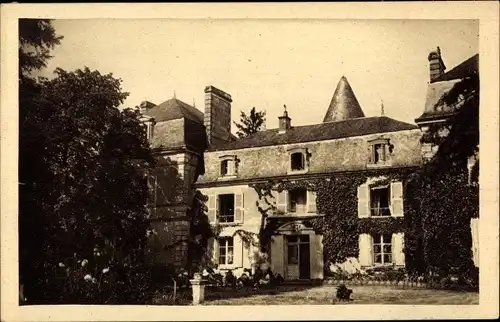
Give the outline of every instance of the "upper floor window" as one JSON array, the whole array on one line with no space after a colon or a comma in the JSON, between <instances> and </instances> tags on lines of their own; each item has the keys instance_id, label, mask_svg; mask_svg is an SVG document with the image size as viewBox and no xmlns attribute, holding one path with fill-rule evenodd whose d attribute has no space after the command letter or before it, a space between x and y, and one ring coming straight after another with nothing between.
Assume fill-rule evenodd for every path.
<instances>
[{"instance_id":1,"label":"upper floor window","mask_svg":"<svg viewBox=\"0 0 500 322\"><path fill-rule=\"evenodd\" d=\"M308 171L309 161L309 154L306 148L295 148L288 150L289 154L289 164L288 171L289 173L300 172L306 172Z\"/></svg>"},{"instance_id":2,"label":"upper floor window","mask_svg":"<svg viewBox=\"0 0 500 322\"><path fill-rule=\"evenodd\" d=\"M143 115L140 120L141 121L145 124L146 128L145 130L146 132L146 136L148 141L151 141L153 137L155 123L153 118L148 116Z\"/></svg>"},{"instance_id":3,"label":"upper floor window","mask_svg":"<svg viewBox=\"0 0 500 322\"><path fill-rule=\"evenodd\" d=\"M390 165L391 155L394 147L390 143L388 138L379 138L374 140L369 141L369 158L368 163L371 165Z\"/></svg>"},{"instance_id":4,"label":"upper floor window","mask_svg":"<svg viewBox=\"0 0 500 322\"><path fill-rule=\"evenodd\" d=\"M295 188L297 189L290 190L289 193L289 212L296 213L303 213L307 212L307 190L303 188Z\"/></svg>"},{"instance_id":5,"label":"upper floor window","mask_svg":"<svg viewBox=\"0 0 500 322\"><path fill-rule=\"evenodd\" d=\"M360 218L373 217L382 217L391 216L398 217L403 216L403 183L399 181L393 181L393 182L381 185L377 185L371 186L366 183L359 186L357 195L358 199L358 215Z\"/></svg>"},{"instance_id":6,"label":"upper floor window","mask_svg":"<svg viewBox=\"0 0 500 322\"><path fill-rule=\"evenodd\" d=\"M230 223L234 222L234 217L235 201L234 194L223 194L219 195L219 212L218 216L219 218L219 222L224 223Z\"/></svg>"},{"instance_id":7,"label":"upper floor window","mask_svg":"<svg viewBox=\"0 0 500 322\"><path fill-rule=\"evenodd\" d=\"M390 196L389 187L387 184L386 186L374 187L370 189L371 216L377 216L375 217L384 216L391 216L390 207Z\"/></svg>"},{"instance_id":8,"label":"upper floor window","mask_svg":"<svg viewBox=\"0 0 500 322\"><path fill-rule=\"evenodd\" d=\"M223 177L231 176L235 176L237 175L238 165L238 159L233 155L228 155L220 157L220 176Z\"/></svg>"}]
</instances>

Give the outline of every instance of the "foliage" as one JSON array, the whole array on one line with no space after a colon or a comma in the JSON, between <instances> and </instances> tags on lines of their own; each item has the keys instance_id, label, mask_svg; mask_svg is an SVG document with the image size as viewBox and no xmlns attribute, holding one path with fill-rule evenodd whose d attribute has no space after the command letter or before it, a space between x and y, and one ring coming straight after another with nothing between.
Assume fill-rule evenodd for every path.
<instances>
[{"instance_id":1,"label":"foliage","mask_svg":"<svg viewBox=\"0 0 500 322\"><path fill-rule=\"evenodd\" d=\"M269 216L278 210L273 202L272 191L280 192L284 190L290 190L298 187L316 191L318 213L325 215L308 221L318 233L323 233L323 239L325 262L337 263L345 261L349 257L357 257L359 252L358 245L358 234L363 233L394 232L400 232L404 230L404 218L358 218L357 208L357 187L363 183L369 178L385 176L376 182L377 184L386 183L394 180L405 181L413 169L401 169L396 171L372 171L353 174L331 175L333 176L317 179L306 179L294 181L270 181L252 185L259 197L259 201L263 202L266 206L257 205L261 214L261 230L259 234L260 245L263 251L268 251L268 246L272 236L280 225L280 221L273 218L271 221Z\"/></svg>"},{"instance_id":2,"label":"foliage","mask_svg":"<svg viewBox=\"0 0 500 322\"><path fill-rule=\"evenodd\" d=\"M37 87L40 91L34 96L20 96L20 108L25 111L20 128L20 154L19 161L20 183L20 274L25 286L25 292L29 303L103 303L142 303L149 280L145 264L144 251L148 226L146 204L148 192L145 176L138 169L150 166L153 161L143 126L138 119L138 111L127 109L122 111L118 109L128 94L121 90L121 81L110 74L105 75L85 68L72 72L56 69L54 78L41 80ZM61 263L69 267L74 260L88 260L87 270L97 272L110 268L105 280L114 287L108 288L92 284L92 292L82 293L89 285L78 270L68 270L65 279L75 281L63 287L55 282L54 268Z\"/></svg>"},{"instance_id":3,"label":"foliage","mask_svg":"<svg viewBox=\"0 0 500 322\"><path fill-rule=\"evenodd\" d=\"M255 106L250 110L250 114L248 116L245 112L241 111L240 118L240 123L234 122L234 123L238 129L237 134L239 138L242 138L251 135L260 131L265 127L266 117L266 111L256 111Z\"/></svg>"},{"instance_id":4,"label":"foliage","mask_svg":"<svg viewBox=\"0 0 500 322\"><path fill-rule=\"evenodd\" d=\"M452 89L441 97L435 106L446 105L453 108L454 113L446 123L432 126L422 138L422 142L437 146L437 152L415 175L409 184L410 204L408 234L415 238L406 247L413 250L418 249L414 254L423 254L408 258L416 272L425 273L430 276L436 275L440 278L456 273L463 274L471 274L474 270L471 258L471 244L470 219L479 216L479 190L478 181L479 161L476 162L468 174L467 162L470 157L477 155L479 140L479 77L476 72L455 84Z\"/></svg>"}]
</instances>

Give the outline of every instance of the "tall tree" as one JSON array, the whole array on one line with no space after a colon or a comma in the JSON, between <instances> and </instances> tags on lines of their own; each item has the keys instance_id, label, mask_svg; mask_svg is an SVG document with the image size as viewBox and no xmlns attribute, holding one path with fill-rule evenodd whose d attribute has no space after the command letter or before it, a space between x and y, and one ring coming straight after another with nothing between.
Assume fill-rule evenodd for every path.
<instances>
[{"instance_id":1,"label":"tall tree","mask_svg":"<svg viewBox=\"0 0 500 322\"><path fill-rule=\"evenodd\" d=\"M241 111L240 118L240 123L234 122L234 123L238 129L237 134L239 138L242 138L251 135L260 131L264 128L266 120L265 115L266 117L266 111L256 111L255 106L250 110L250 114L248 116L245 112Z\"/></svg>"}]
</instances>

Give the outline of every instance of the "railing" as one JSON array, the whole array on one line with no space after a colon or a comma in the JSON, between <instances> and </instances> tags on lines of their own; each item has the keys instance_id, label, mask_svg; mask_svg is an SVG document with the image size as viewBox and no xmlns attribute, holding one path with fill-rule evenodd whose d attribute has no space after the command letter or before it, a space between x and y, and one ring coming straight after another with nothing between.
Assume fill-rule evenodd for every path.
<instances>
[{"instance_id":1,"label":"railing","mask_svg":"<svg viewBox=\"0 0 500 322\"><path fill-rule=\"evenodd\" d=\"M379 207L375 208L371 208L371 216L376 217L392 216L391 215L390 208L388 207Z\"/></svg>"}]
</instances>

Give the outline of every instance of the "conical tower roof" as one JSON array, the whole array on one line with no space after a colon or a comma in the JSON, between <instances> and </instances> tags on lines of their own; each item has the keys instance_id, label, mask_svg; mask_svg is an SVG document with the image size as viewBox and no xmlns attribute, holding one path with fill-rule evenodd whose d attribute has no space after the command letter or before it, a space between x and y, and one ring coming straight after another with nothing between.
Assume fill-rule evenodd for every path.
<instances>
[{"instance_id":1,"label":"conical tower roof","mask_svg":"<svg viewBox=\"0 0 500 322\"><path fill-rule=\"evenodd\" d=\"M340 121L354 118L365 117L365 116L354 93L345 76L342 76L337 86L331 101L328 109L325 115L323 122Z\"/></svg>"}]
</instances>

